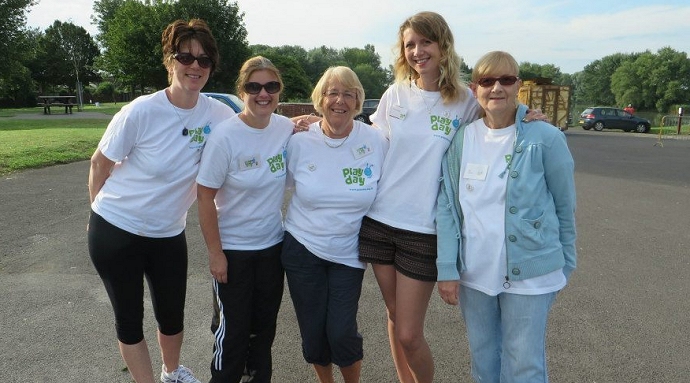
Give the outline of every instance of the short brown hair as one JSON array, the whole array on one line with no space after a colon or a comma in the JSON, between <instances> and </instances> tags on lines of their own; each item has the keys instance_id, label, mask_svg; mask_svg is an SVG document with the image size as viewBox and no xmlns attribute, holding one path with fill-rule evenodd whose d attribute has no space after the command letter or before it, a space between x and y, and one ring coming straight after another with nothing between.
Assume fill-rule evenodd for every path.
<instances>
[{"instance_id":1,"label":"short brown hair","mask_svg":"<svg viewBox=\"0 0 690 383\"><path fill-rule=\"evenodd\" d=\"M174 55L179 52L180 48L192 40L196 40L201 46L208 57L212 60L211 75L218 65L220 57L216 41L210 29L204 20L200 19L193 19L186 21L179 19L169 24L163 32L161 38L163 62L164 66L169 69L173 65ZM170 83L171 78L169 74L168 79Z\"/></svg>"}]
</instances>

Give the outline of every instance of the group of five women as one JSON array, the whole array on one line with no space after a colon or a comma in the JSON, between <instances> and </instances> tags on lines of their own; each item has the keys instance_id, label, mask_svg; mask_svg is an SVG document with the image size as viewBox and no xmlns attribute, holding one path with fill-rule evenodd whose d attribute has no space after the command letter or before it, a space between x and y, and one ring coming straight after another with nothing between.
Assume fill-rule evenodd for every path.
<instances>
[{"instance_id":1,"label":"group of five women","mask_svg":"<svg viewBox=\"0 0 690 383\"><path fill-rule=\"evenodd\" d=\"M169 74L170 87L127 104L112 120L92 158L89 183L92 210L89 225L89 252L113 305L121 354L136 383L155 381L143 332L143 278L148 281L158 327L158 339L163 363L161 382L199 382L180 362L187 265L184 224L188 208L197 196L200 222L207 249L219 319L215 325L211 382L271 382L271 353L285 274L301 334L303 355L321 382L334 382L332 365L338 366L345 382L359 382L364 349L356 318L366 264L371 264L386 307L391 351L400 382L433 382L433 357L424 336L425 314L436 282L443 301L460 306L467 327L474 377L478 382L546 382L545 331L550 305L575 268L575 240L573 163L563 133L542 121L527 122L544 116L517 104L518 65L507 52L490 52L475 65L470 86L463 84L452 34L445 20L434 12L421 12L407 19L399 28L394 66L395 82L384 92L370 127L353 119L361 110L365 92L355 73L347 67L329 67L310 95L319 116L299 116L292 120L274 113L284 86L280 73L268 59L259 56L246 60L238 75L237 90L246 107L238 114L199 93L218 63L217 47L208 26L201 20L175 21L162 33L163 60ZM289 201L285 218L281 211L286 195Z\"/></svg>"}]
</instances>

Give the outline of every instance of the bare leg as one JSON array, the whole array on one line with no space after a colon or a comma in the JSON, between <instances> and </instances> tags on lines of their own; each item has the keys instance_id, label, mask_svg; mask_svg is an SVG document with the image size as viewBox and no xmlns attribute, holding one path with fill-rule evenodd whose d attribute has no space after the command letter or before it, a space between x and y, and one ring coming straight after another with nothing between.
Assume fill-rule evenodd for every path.
<instances>
[{"instance_id":1,"label":"bare leg","mask_svg":"<svg viewBox=\"0 0 690 383\"><path fill-rule=\"evenodd\" d=\"M158 332L158 340L161 352L161 356L166 372L171 372L178 368L180 361L180 355L183 338L183 332L173 335L168 336Z\"/></svg>"},{"instance_id":2,"label":"bare leg","mask_svg":"<svg viewBox=\"0 0 690 383\"><path fill-rule=\"evenodd\" d=\"M393 360L399 379L401 383L416 383L410 369L401 344L397 339L395 329L396 303L396 288L397 272L393 265L387 265L373 264L372 267L383 297L387 310L388 319L387 326L391 352Z\"/></svg>"},{"instance_id":3,"label":"bare leg","mask_svg":"<svg viewBox=\"0 0 690 383\"><path fill-rule=\"evenodd\" d=\"M340 370L343 377L344 383L360 383L361 367L362 361L360 360L347 367L340 367Z\"/></svg>"},{"instance_id":4,"label":"bare leg","mask_svg":"<svg viewBox=\"0 0 690 383\"><path fill-rule=\"evenodd\" d=\"M409 367L416 383L432 383L434 375L434 364L430 348L424 336L424 324L426 313L431 295L434 289L434 282L425 282L413 279L397 272L396 279L396 293L395 334L396 339L401 345Z\"/></svg>"},{"instance_id":5,"label":"bare leg","mask_svg":"<svg viewBox=\"0 0 690 383\"><path fill-rule=\"evenodd\" d=\"M395 322L392 320L389 312L389 316L387 329L388 333L391 352L399 379L401 383L415 383L414 377L410 368L402 346L397 337L395 331Z\"/></svg>"},{"instance_id":6,"label":"bare leg","mask_svg":"<svg viewBox=\"0 0 690 383\"><path fill-rule=\"evenodd\" d=\"M125 344L118 341L120 352L134 381L138 383L153 383L155 382L149 353L146 341L142 340L141 342L131 345Z\"/></svg>"},{"instance_id":7,"label":"bare leg","mask_svg":"<svg viewBox=\"0 0 690 383\"><path fill-rule=\"evenodd\" d=\"M317 364L313 364L313 367L317 375L317 377L320 383L335 383L334 379L332 367L332 363L326 366L322 366Z\"/></svg>"}]
</instances>

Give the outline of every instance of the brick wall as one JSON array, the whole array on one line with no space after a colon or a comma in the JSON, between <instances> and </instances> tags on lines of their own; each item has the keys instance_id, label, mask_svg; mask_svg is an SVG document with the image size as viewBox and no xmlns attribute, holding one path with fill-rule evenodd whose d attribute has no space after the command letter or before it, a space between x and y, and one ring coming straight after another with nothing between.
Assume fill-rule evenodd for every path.
<instances>
[{"instance_id":1,"label":"brick wall","mask_svg":"<svg viewBox=\"0 0 690 383\"><path fill-rule=\"evenodd\" d=\"M276 113L283 115L290 118L295 116L306 115L313 114L311 113L317 114L312 104L310 103L280 103L277 108Z\"/></svg>"}]
</instances>

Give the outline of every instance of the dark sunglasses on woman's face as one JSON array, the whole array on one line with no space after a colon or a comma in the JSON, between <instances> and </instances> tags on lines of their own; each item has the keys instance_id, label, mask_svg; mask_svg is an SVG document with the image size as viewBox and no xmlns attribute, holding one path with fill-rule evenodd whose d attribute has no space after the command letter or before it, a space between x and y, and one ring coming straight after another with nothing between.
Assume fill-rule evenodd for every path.
<instances>
[{"instance_id":1,"label":"dark sunglasses on woman's face","mask_svg":"<svg viewBox=\"0 0 690 383\"><path fill-rule=\"evenodd\" d=\"M498 81L500 85L505 86L513 85L517 82L519 78L515 76L502 76L497 78L495 77L484 77L477 80L477 84L482 87L489 87L494 86L495 82Z\"/></svg>"},{"instance_id":2,"label":"dark sunglasses on woman's face","mask_svg":"<svg viewBox=\"0 0 690 383\"><path fill-rule=\"evenodd\" d=\"M271 94L275 94L281 90L281 86L279 82L275 81L271 81L263 84L256 82L248 82L244 84L244 91L249 94L255 95L260 93L262 88L266 90L267 93Z\"/></svg>"},{"instance_id":3,"label":"dark sunglasses on woman's face","mask_svg":"<svg viewBox=\"0 0 690 383\"><path fill-rule=\"evenodd\" d=\"M196 60L201 68L209 68L213 65L213 61L210 57L202 56L196 57L189 53L177 53L173 55L176 60L182 64L187 66L192 64Z\"/></svg>"}]
</instances>

